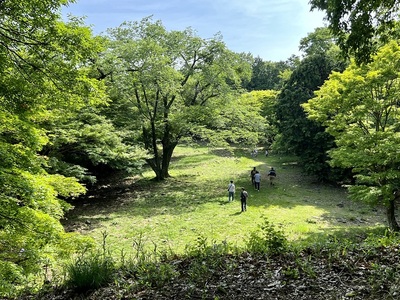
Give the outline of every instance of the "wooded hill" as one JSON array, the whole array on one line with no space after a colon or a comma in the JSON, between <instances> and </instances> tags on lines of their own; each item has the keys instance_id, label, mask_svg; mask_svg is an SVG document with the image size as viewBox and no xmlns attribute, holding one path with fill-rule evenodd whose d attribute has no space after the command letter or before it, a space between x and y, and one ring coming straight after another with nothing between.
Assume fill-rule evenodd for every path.
<instances>
[{"instance_id":1,"label":"wooded hill","mask_svg":"<svg viewBox=\"0 0 400 300\"><path fill-rule=\"evenodd\" d=\"M160 21L149 18L128 21L100 36L94 36L91 30L81 19L72 17L67 23L61 19L60 8L70 2L65 0L22 1L0 0L0 75L1 80L0 103L0 295L14 295L25 287L40 286L44 280L42 274L81 250L96 246L93 239L75 232L66 232L61 222L66 212L72 209L71 202L87 192L102 175L124 172L130 176L140 175L144 167L151 167L156 182L170 178L170 164L177 146L182 143L195 142L232 151L232 144L251 149L257 147L296 156L305 173L317 176L320 181L338 183L348 188L350 198L384 207L389 230L399 231L396 207L399 195L399 103L399 33L396 18L399 1L310 1L311 7L326 10L329 23L328 28L318 28L300 41L301 57L292 56L283 62L269 62L248 54L231 52L218 34L211 38L200 37L190 28L180 31L168 31Z\"/></svg>"}]
</instances>

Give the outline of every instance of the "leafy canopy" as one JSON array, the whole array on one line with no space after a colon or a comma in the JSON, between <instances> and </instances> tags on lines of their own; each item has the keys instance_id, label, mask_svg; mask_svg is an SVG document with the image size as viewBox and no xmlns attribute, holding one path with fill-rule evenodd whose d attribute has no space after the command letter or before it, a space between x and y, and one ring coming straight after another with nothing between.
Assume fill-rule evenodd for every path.
<instances>
[{"instance_id":1,"label":"leafy canopy","mask_svg":"<svg viewBox=\"0 0 400 300\"><path fill-rule=\"evenodd\" d=\"M318 9L326 11L326 18L329 23L329 27L338 39L339 44L346 54L354 54L357 63L368 62L371 54L375 53L379 46L384 42L391 38L395 23L398 18L399 6L400 2L396 0L310 0L311 9Z\"/></svg>"},{"instance_id":2,"label":"leafy canopy","mask_svg":"<svg viewBox=\"0 0 400 300\"><path fill-rule=\"evenodd\" d=\"M355 198L374 203L382 202L388 205L393 201L393 192L399 188L400 178L400 157L398 147L400 140L400 112L398 99L400 94L400 46L394 41L381 48L370 63L359 67L353 62L343 73L333 72L328 81L315 94L317 96L303 105L310 119L315 120L326 126L326 131L334 137L337 147L329 151L332 166L351 168L354 172L356 181L354 185L349 186L350 193Z\"/></svg>"},{"instance_id":3,"label":"leafy canopy","mask_svg":"<svg viewBox=\"0 0 400 300\"><path fill-rule=\"evenodd\" d=\"M108 31L109 46L100 65L100 76L106 78L113 101L111 108L114 113L118 113L118 123L122 126L128 126L153 157L147 161L155 172L158 180L169 176L168 169L173 150L181 138L193 136L214 140L223 140L205 127L210 120L215 120L234 92L240 90L242 79L249 78L251 71L247 56L233 53L227 49L220 36L209 39L202 39L190 28L183 31L167 31L160 21L153 22L150 17L138 22L125 22L119 27Z\"/></svg>"},{"instance_id":4,"label":"leafy canopy","mask_svg":"<svg viewBox=\"0 0 400 300\"><path fill-rule=\"evenodd\" d=\"M0 294L23 283L25 278L40 271L45 262L51 262L63 255L67 255L82 240L74 235L65 233L60 223L61 216L71 207L63 199L76 196L85 192L85 188L73 177L67 177L56 174L50 174L46 171L47 157L41 155L44 146L49 142L49 137L41 124L54 122L54 111L71 111L92 103L103 102L104 93L98 81L87 77L89 60L102 48L97 39L92 38L91 31L76 20L67 23L59 22L59 8L68 1L56 0L30 1L20 1L0 1L2 16L0 24L0 110Z\"/></svg>"}]
</instances>

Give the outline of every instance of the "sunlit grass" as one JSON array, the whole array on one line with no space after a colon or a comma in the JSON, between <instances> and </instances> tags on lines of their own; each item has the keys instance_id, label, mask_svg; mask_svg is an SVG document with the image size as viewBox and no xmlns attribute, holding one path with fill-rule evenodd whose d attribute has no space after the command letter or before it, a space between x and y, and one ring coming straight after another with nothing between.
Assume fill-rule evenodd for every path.
<instances>
[{"instance_id":1,"label":"sunlit grass","mask_svg":"<svg viewBox=\"0 0 400 300\"><path fill-rule=\"evenodd\" d=\"M100 244L103 231L108 232L108 245L116 252L123 251L128 254L132 249L133 242L141 233L150 247L158 249L171 249L175 252L182 253L186 245L191 244L200 236L219 242L225 241L242 247L250 233L258 228L265 216L275 224L282 225L289 239L293 241L297 240L319 238L339 230L350 228L363 228L368 229L375 226L382 226L383 216L382 212L375 212L365 205L347 200L346 192L342 189L313 182L313 178L303 175L294 157L279 156L273 154L267 158L260 154L254 159L247 152L238 150L233 154L223 150L217 151L204 147L178 147L175 152L170 171L172 177L162 182L151 181L154 175L151 170L145 171L140 179L127 178L124 193L111 196L106 205L89 204L90 208L78 209L70 217L69 223L84 224L89 220L89 226L81 225L81 231L96 238ZM257 193L251 185L249 173L254 166L262 173L261 191ZM244 213L240 213L239 191L242 186L249 191L248 210ZM271 166L277 169L278 177L274 187L268 185L266 174ZM234 180L236 187L235 201L228 203L227 187L230 180Z\"/></svg>"}]
</instances>

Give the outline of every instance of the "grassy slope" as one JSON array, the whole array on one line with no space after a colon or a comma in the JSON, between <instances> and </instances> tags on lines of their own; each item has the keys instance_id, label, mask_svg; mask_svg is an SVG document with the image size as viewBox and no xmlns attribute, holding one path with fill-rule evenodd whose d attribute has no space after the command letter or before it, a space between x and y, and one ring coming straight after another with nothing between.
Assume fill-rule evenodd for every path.
<instances>
[{"instance_id":1,"label":"grassy slope","mask_svg":"<svg viewBox=\"0 0 400 300\"><path fill-rule=\"evenodd\" d=\"M330 233L344 232L352 228L360 228L364 232L383 227L384 216L382 212L373 210L368 206L347 200L345 191L339 188L315 183L312 178L302 175L300 167L291 163L295 162L294 158L275 155L266 157L260 154L255 158L239 150L232 154L221 150L217 151L202 147L178 147L175 152L170 171L172 177L162 183L149 180L153 177L152 171L146 171L141 178L127 178L116 186L105 186L96 195L92 195L84 205L79 205L68 217L67 225L73 230L78 230L94 237L101 243L103 231L108 233L107 243L115 253L131 253L133 243L140 236L149 245L157 245L157 249L170 249L182 254L186 245L193 243L199 235L218 242L225 240L241 247L251 231L255 230L265 217L277 224L282 224L290 240L304 240L308 242L328 237ZM261 192L255 191L251 185L249 172L255 165L262 175ZM249 192L248 211L240 214L239 189L243 185ZM235 202L228 203L227 188L230 179L235 181L237 189ZM266 174L271 165L277 169L278 176L274 187L268 186Z\"/></svg>"}]
</instances>

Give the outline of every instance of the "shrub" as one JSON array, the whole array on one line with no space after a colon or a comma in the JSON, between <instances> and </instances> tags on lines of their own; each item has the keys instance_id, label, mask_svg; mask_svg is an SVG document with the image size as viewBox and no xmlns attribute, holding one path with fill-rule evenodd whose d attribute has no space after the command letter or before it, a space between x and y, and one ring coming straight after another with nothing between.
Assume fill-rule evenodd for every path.
<instances>
[{"instance_id":1,"label":"shrub","mask_svg":"<svg viewBox=\"0 0 400 300\"><path fill-rule=\"evenodd\" d=\"M167 263L162 263L148 262L146 263L140 263L135 266L135 277L141 287L142 286L161 287L179 275L179 272L176 271L172 265Z\"/></svg>"},{"instance_id":2,"label":"shrub","mask_svg":"<svg viewBox=\"0 0 400 300\"><path fill-rule=\"evenodd\" d=\"M213 275L215 270L225 269L228 267L227 263L227 259L226 255L234 251L238 251L234 247L225 241L221 243L217 243L213 239L210 243L207 238L203 236L199 236L196 243L193 245L188 245L186 248L186 255L189 259L188 275L191 281L196 283L205 282Z\"/></svg>"},{"instance_id":3,"label":"shrub","mask_svg":"<svg viewBox=\"0 0 400 300\"><path fill-rule=\"evenodd\" d=\"M278 254L286 251L288 247L288 241L283 230L280 228L276 228L276 226L270 222L267 218L264 218L263 224L259 225L260 230L251 233L249 238L246 242L246 247L249 252L257 253L261 253Z\"/></svg>"},{"instance_id":4,"label":"shrub","mask_svg":"<svg viewBox=\"0 0 400 300\"><path fill-rule=\"evenodd\" d=\"M133 248L133 256L127 259L123 252L121 255L121 270L125 276L133 278L136 280L139 287L161 287L180 274L176 271L173 265L167 262L163 262L163 260L168 261L170 255L174 255L166 251L160 252L157 251L157 245L153 242L153 251L149 248L145 240L142 232L140 232L138 236L134 239L132 244Z\"/></svg>"}]
</instances>

